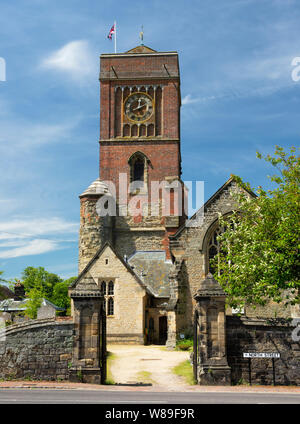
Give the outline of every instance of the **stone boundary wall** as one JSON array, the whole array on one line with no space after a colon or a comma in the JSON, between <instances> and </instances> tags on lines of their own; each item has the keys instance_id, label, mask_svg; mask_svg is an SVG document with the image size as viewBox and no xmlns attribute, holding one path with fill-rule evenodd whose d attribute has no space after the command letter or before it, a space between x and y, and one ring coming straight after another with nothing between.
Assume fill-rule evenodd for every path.
<instances>
[{"instance_id":1,"label":"stone boundary wall","mask_svg":"<svg viewBox=\"0 0 300 424\"><path fill-rule=\"evenodd\" d=\"M296 329L287 320L277 319L268 320L266 319L260 319L232 317L226 316L227 355L228 363L231 368L231 376L232 384L246 383L249 382L249 363L247 358L243 358L243 352L276 352L280 353L280 358L275 360L275 383L279 385L300 385L300 342L294 341L292 337L293 330ZM252 384L273 385L273 376L272 359L260 358L251 358L251 374Z\"/></svg>"},{"instance_id":2,"label":"stone boundary wall","mask_svg":"<svg viewBox=\"0 0 300 424\"><path fill-rule=\"evenodd\" d=\"M3 330L1 330L0 341L0 378L5 379L21 379L26 378L36 380L69 380L69 367L72 360L72 355L74 335L74 324L72 320L61 321L53 319L46 319L32 320L25 323L8 326Z\"/></svg>"}]
</instances>

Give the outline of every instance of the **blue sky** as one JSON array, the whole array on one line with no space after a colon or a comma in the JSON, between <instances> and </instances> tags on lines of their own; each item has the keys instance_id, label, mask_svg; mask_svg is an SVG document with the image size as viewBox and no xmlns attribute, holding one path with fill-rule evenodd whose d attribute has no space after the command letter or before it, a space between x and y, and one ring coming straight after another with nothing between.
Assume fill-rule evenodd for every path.
<instances>
[{"instance_id":1,"label":"blue sky","mask_svg":"<svg viewBox=\"0 0 300 424\"><path fill-rule=\"evenodd\" d=\"M144 25L144 43L157 51L178 51L180 60L182 105L181 116L181 128L183 180L204 180L206 200L234 173L239 175L253 186L270 187L266 176L272 172L269 165L257 159L254 152L273 153L276 143L288 149L293 145L299 146L300 126L300 83L292 80L292 60L300 55L300 5L298 0L163 0L100 1L56 0L17 0L13 2L1 1L0 26L0 56L6 61L6 82L0 82L0 156L2 175L0 187L0 267L6 279L18 277L26 266L41 266L66 278L76 275L78 258L79 194L98 177L99 127L99 54L114 52L114 44L106 38L113 21L117 20L117 50L122 53L139 44L139 31Z\"/></svg>"}]
</instances>

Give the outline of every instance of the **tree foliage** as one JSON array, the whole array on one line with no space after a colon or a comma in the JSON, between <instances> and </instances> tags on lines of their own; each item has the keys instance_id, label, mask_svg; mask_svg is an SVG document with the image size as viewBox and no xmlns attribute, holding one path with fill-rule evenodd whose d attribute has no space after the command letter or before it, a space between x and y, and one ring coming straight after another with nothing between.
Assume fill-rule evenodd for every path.
<instances>
[{"instance_id":1,"label":"tree foliage","mask_svg":"<svg viewBox=\"0 0 300 424\"><path fill-rule=\"evenodd\" d=\"M71 284L76 278L77 277L72 277L64 281L62 281L58 283L54 286L53 292L51 300L53 303L59 307L67 309L66 310L66 314L70 316L70 298L68 295L68 288Z\"/></svg>"},{"instance_id":2,"label":"tree foliage","mask_svg":"<svg viewBox=\"0 0 300 424\"><path fill-rule=\"evenodd\" d=\"M24 286L26 293L30 293L30 291L34 289L38 289L42 296L50 300L53 293L54 286L58 283L63 281L59 276L53 273L50 273L42 267L26 267L22 274L22 282Z\"/></svg>"},{"instance_id":3,"label":"tree foliage","mask_svg":"<svg viewBox=\"0 0 300 424\"><path fill-rule=\"evenodd\" d=\"M299 280L300 268L299 256L300 236L299 214L300 210L300 158L296 154L296 149L292 147L289 155L282 148L276 145L275 156L256 154L259 159L264 159L272 165L277 172L268 178L276 185L274 189L265 191L262 187L257 188L257 196L249 196L249 190L254 191L249 184L245 184L238 176L233 177L241 188L245 189L233 195L237 201L238 207L229 218L220 217L219 221L224 231L218 238L221 246L219 255L215 260L215 265L217 269L217 278L229 296L229 303L233 306L239 306L246 303L253 304L265 304L269 299L279 303L284 299L290 304L299 303L300 299L299 292L300 284Z\"/></svg>"},{"instance_id":4,"label":"tree foliage","mask_svg":"<svg viewBox=\"0 0 300 424\"><path fill-rule=\"evenodd\" d=\"M47 272L43 267L26 267L22 274L22 283L24 286L26 296L29 300L26 307L26 314L31 318L36 318L38 309L40 306L43 298L47 299L59 307L65 308L67 314L70 313L70 300L68 294L68 287L76 277L72 277L64 281L57 274Z\"/></svg>"}]
</instances>

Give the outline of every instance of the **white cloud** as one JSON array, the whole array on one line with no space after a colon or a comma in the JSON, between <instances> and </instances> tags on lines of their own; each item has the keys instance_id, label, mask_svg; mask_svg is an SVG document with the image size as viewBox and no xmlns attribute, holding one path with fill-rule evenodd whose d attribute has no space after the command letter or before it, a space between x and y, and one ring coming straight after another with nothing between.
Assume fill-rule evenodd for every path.
<instances>
[{"instance_id":1,"label":"white cloud","mask_svg":"<svg viewBox=\"0 0 300 424\"><path fill-rule=\"evenodd\" d=\"M291 72L291 60L292 54L276 55L272 55L272 52L266 52L265 55L260 55L260 57L256 57L250 58L239 63L229 64L227 71L228 78L233 78L238 81L250 80L253 81L273 81L271 82L279 81L290 82L291 78L290 76Z\"/></svg>"},{"instance_id":2,"label":"white cloud","mask_svg":"<svg viewBox=\"0 0 300 424\"><path fill-rule=\"evenodd\" d=\"M189 94L182 99L182 105L186 105L195 103L199 103L202 102L202 103L224 97L224 95L220 96L211 95L211 96L198 97L192 98L193 97Z\"/></svg>"},{"instance_id":3,"label":"white cloud","mask_svg":"<svg viewBox=\"0 0 300 424\"><path fill-rule=\"evenodd\" d=\"M16 239L11 237L11 238L8 239L4 238L6 241L2 242L0 242L0 248L7 247L20 247L24 246L27 242L25 239L21 240L21 239L16 240ZM7 240L12 240L10 241Z\"/></svg>"},{"instance_id":4,"label":"white cloud","mask_svg":"<svg viewBox=\"0 0 300 424\"><path fill-rule=\"evenodd\" d=\"M187 94L182 100L182 102L181 102L183 106L195 103L203 103L214 100L218 100L224 98L225 96L224 94L220 95L202 96L197 97L193 97L189 94Z\"/></svg>"},{"instance_id":5,"label":"white cloud","mask_svg":"<svg viewBox=\"0 0 300 424\"><path fill-rule=\"evenodd\" d=\"M36 255L49 252L58 249L59 245L55 241L51 240L41 239L35 239L30 241L21 247L17 247L13 249L3 250L5 251L0 252L0 258L14 258L22 256Z\"/></svg>"},{"instance_id":6,"label":"white cloud","mask_svg":"<svg viewBox=\"0 0 300 424\"><path fill-rule=\"evenodd\" d=\"M72 76L73 78L78 79L85 77L91 74L95 71L95 59L96 55L92 54L90 47L88 42L84 40L79 40L70 42L51 54L42 61L41 66L42 68L52 70L63 72L67 74Z\"/></svg>"},{"instance_id":7,"label":"white cloud","mask_svg":"<svg viewBox=\"0 0 300 424\"><path fill-rule=\"evenodd\" d=\"M185 105L197 102L199 100L195 99L192 99L192 98L190 94L186 95L182 100L182 105Z\"/></svg>"},{"instance_id":8,"label":"white cloud","mask_svg":"<svg viewBox=\"0 0 300 424\"><path fill-rule=\"evenodd\" d=\"M81 118L77 116L72 120L56 124L45 124L25 122L22 120L18 121L17 119L8 121L0 121L1 128L0 141L0 150L5 154L15 154L16 146L19 149L28 151L28 148L34 148L43 146L50 143L54 144L62 141L62 138L66 144L72 137L71 136L72 131L78 124ZM22 126L22 137L18 137L18 128Z\"/></svg>"},{"instance_id":9,"label":"white cloud","mask_svg":"<svg viewBox=\"0 0 300 424\"><path fill-rule=\"evenodd\" d=\"M67 234L74 234L78 232L78 223L68 222L59 218L54 217L47 219L15 219L11 221L0 223L0 253L0 258L12 258L31 255L36 255L45 253L63 248L62 243L66 243L74 242L74 240L67 240L60 236ZM11 248L9 249L2 250L3 248ZM49 237L54 237L54 239L49 239Z\"/></svg>"},{"instance_id":10,"label":"white cloud","mask_svg":"<svg viewBox=\"0 0 300 424\"><path fill-rule=\"evenodd\" d=\"M12 238L16 238L33 237L39 235L59 234L70 233L76 233L78 230L78 224L76 223L68 222L60 218L53 217L48 219L44 218L40 219L15 219L11 221L7 222L0 222L0 238L5 239Z\"/></svg>"}]
</instances>

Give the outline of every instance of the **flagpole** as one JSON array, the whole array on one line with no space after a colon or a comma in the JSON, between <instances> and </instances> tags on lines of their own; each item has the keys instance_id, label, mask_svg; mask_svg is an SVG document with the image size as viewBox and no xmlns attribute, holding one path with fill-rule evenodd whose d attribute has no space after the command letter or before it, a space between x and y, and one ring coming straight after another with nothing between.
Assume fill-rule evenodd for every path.
<instances>
[{"instance_id":1,"label":"flagpole","mask_svg":"<svg viewBox=\"0 0 300 424\"><path fill-rule=\"evenodd\" d=\"M117 41L117 33L116 20L114 23L115 32L114 36L115 34L114 41L115 42L114 45L115 49L115 53L117 53L117 43L116 45Z\"/></svg>"}]
</instances>

